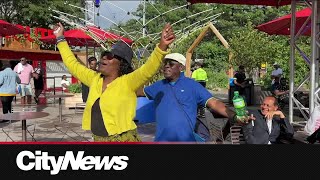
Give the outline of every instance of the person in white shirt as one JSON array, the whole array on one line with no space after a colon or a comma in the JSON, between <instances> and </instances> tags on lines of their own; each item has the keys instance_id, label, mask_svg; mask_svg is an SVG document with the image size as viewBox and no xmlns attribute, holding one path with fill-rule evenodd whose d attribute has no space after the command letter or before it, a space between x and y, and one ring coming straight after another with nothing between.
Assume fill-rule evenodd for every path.
<instances>
[{"instance_id":1,"label":"person in white shirt","mask_svg":"<svg viewBox=\"0 0 320 180\"><path fill-rule=\"evenodd\" d=\"M70 85L70 83L67 79L67 76L65 75L62 76L61 84L63 92L67 90L67 89Z\"/></svg>"},{"instance_id":2,"label":"person in white shirt","mask_svg":"<svg viewBox=\"0 0 320 180\"><path fill-rule=\"evenodd\" d=\"M276 61L273 65L275 69L273 70L271 74L272 84L276 83L275 82L275 78L278 77L279 77L279 81L281 79L283 72L283 70L282 70L277 62Z\"/></svg>"}]
</instances>

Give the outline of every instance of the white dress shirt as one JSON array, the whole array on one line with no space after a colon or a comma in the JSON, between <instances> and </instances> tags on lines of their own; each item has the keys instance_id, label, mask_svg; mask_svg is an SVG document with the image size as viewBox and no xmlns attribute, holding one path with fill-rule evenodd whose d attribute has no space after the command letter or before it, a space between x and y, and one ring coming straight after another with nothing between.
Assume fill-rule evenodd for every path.
<instances>
[{"instance_id":1,"label":"white dress shirt","mask_svg":"<svg viewBox=\"0 0 320 180\"><path fill-rule=\"evenodd\" d=\"M272 127L272 119L270 120L266 120L267 122L268 129L269 131L269 135L271 133ZM271 144L270 140L268 143L269 144Z\"/></svg>"}]
</instances>

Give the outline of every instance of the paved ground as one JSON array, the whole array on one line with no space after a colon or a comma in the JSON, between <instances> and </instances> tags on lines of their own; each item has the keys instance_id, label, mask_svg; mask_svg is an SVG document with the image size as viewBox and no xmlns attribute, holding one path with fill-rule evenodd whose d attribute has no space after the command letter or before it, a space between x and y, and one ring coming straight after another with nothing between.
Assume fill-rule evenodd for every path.
<instances>
[{"instance_id":1,"label":"paved ground","mask_svg":"<svg viewBox=\"0 0 320 180\"><path fill-rule=\"evenodd\" d=\"M28 129L27 138L28 141L47 142L58 142L65 141L69 142L74 141L92 141L91 134L89 131L85 131L81 129L81 123L82 113L75 113L75 109L69 109L64 107L62 110L63 118L62 122L59 121L59 116L58 103L53 103L45 105L34 105L38 111L48 112L50 115L44 118L32 119L27 120L27 131ZM12 142L21 141L22 137L22 130L20 121L14 121L7 123L0 123L0 142ZM155 129L155 122L141 124L137 123L139 133L141 137L143 142L152 142L154 137ZM214 118L212 114L207 111L206 114L206 119L203 121L211 128L217 128L215 129L223 128L227 120L223 118ZM295 136L296 136L299 142L303 142L306 136L301 131L301 127L296 127L297 132ZM226 92L221 91L217 92L214 92L215 96L216 97L225 102L227 101L227 96ZM224 141L225 145L231 143L229 135ZM248 108L258 108L258 106L252 106ZM20 104L13 104L14 106L18 106ZM19 100L16 101L19 103Z\"/></svg>"}]
</instances>

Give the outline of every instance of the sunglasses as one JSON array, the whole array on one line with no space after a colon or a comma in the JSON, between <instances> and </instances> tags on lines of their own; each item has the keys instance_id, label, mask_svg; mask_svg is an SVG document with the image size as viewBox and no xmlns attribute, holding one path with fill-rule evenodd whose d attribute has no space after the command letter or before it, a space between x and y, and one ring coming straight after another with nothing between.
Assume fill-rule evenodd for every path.
<instances>
[{"instance_id":1,"label":"sunglasses","mask_svg":"<svg viewBox=\"0 0 320 180\"><path fill-rule=\"evenodd\" d=\"M107 60L113 60L111 59L115 58L119 60L123 59L122 58L118 56L113 54L114 53L108 52L110 53L107 53L103 56L106 57Z\"/></svg>"},{"instance_id":2,"label":"sunglasses","mask_svg":"<svg viewBox=\"0 0 320 180\"><path fill-rule=\"evenodd\" d=\"M164 61L164 66L168 64L169 64L170 67L174 67L172 66L177 65L180 63L174 60L169 59Z\"/></svg>"}]
</instances>

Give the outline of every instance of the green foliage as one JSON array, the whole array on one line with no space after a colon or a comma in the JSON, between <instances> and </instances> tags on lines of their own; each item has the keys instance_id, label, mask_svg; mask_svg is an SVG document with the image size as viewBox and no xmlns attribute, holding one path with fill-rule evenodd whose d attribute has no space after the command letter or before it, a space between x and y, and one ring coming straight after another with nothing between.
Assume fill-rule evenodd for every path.
<instances>
[{"instance_id":1,"label":"green foliage","mask_svg":"<svg viewBox=\"0 0 320 180\"><path fill-rule=\"evenodd\" d=\"M254 29L251 24L246 27L239 29L233 33L233 37L229 39L231 50L233 54L232 65L235 66L244 65L247 71L252 69L256 67L260 67L261 63L273 63L275 54L277 49L277 44L269 40L266 34L261 33Z\"/></svg>"},{"instance_id":2,"label":"green foliage","mask_svg":"<svg viewBox=\"0 0 320 180\"><path fill-rule=\"evenodd\" d=\"M0 11L0 18L12 23L15 23L32 27L38 27L49 28L49 26L54 24L58 21L50 15L54 14L49 8L57 10L64 12L68 12L78 17L84 17L84 13L72 7L65 4L66 0L53 0L55 1L47 0L7 0L5 1L0 1L0 4L2 11ZM78 1L80 0L69 0L68 3L80 6L84 6L84 0Z\"/></svg>"},{"instance_id":3,"label":"green foliage","mask_svg":"<svg viewBox=\"0 0 320 180\"><path fill-rule=\"evenodd\" d=\"M228 86L228 81L229 83L228 77L226 73L221 71L222 72L218 72L210 71L210 70L205 68L206 71L208 76L207 88L212 90L216 88L227 88Z\"/></svg>"},{"instance_id":4,"label":"green foliage","mask_svg":"<svg viewBox=\"0 0 320 180\"><path fill-rule=\"evenodd\" d=\"M75 84L70 84L70 86L68 86L68 88L69 92L74 93L81 93L82 91L82 89L81 84L77 83Z\"/></svg>"},{"instance_id":5,"label":"green foliage","mask_svg":"<svg viewBox=\"0 0 320 180\"><path fill-rule=\"evenodd\" d=\"M196 51L196 52L194 55L199 59L204 59L205 61L204 67L208 68L209 71L219 72L221 71L225 71L227 67L228 61L228 50L220 44L218 43L220 42L211 43L213 42L202 42L204 43L200 44Z\"/></svg>"},{"instance_id":6,"label":"green foliage","mask_svg":"<svg viewBox=\"0 0 320 180\"><path fill-rule=\"evenodd\" d=\"M163 79L163 74L161 73L161 69L158 70L158 71L151 79L147 84L147 85L150 84L151 84L159 80ZM133 64L135 68L133 69L136 69L143 65L146 61L148 57L144 58L141 58L139 61L135 59L133 60Z\"/></svg>"}]
</instances>

